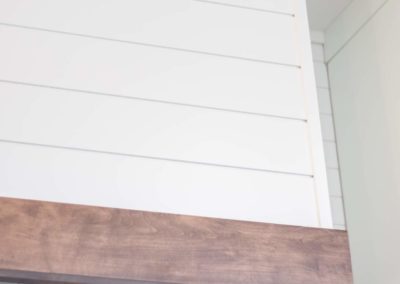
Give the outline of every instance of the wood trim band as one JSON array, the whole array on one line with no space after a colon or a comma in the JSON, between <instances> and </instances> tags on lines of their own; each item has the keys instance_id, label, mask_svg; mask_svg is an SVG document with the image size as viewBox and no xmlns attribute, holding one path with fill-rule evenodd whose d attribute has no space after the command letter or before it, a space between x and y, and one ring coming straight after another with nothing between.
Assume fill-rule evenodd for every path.
<instances>
[{"instance_id":1,"label":"wood trim band","mask_svg":"<svg viewBox=\"0 0 400 284\"><path fill-rule=\"evenodd\" d=\"M352 283L352 277L347 233L342 231L267 224L137 211L5 198L0 198L0 279L16 282L31 283L209 283L229 283L298 284L303 283L314 284L345 284Z\"/></svg>"}]
</instances>

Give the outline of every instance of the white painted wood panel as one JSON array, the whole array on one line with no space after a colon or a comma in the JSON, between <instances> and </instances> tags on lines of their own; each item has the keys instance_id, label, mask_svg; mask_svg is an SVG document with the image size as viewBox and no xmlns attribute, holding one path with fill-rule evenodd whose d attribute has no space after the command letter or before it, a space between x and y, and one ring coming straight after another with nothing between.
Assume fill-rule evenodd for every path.
<instances>
[{"instance_id":1,"label":"white painted wood panel","mask_svg":"<svg viewBox=\"0 0 400 284\"><path fill-rule=\"evenodd\" d=\"M81 93L3 83L0 86L0 137L6 139L122 153L223 165L267 170L291 172L312 175L306 123L299 121L287 120L253 115L187 107L176 105Z\"/></svg>"},{"instance_id":2,"label":"white painted wood panel","mask_svg":"<svg viewBox=\"0 0 400 284\"><path fill-rule=\"evenodd\" d=\"M324 146L326 162L326 166L329 168L333 168L338 169L339 167L337 155L336 144L335 142L328 141L324 141Z\"/></svg>"},{"instance_id":3,"label":"white painted wood panel","mask_svg":"<svg viewBox=\"0 0 400 284\"><path fill-rule=\"evenodd\" d=\"M0 189L2 196L14 197L103 206L214 217L307 226L318 226L316 203L313 191L313 179L306 177L279 175L262 172L170 162L60 149L4 143L0 142Z\"/></svg>"},{"instance_id":4,"label":"white painted wood panel","mask_svg":"<svg viewBox=\"0 0 400 284\"><path fill-rule=\"evenodd\" d=\"M317 85L317 87L322 88L329 88L329 81L327 71L325 64L326 63L320 62L314 62L314 67Z\"/></svg>"},{"instance_id":5,"label":"white painted wood panel","mask_svg":"<svg viewBox=\"0 0 400 284\"><path fill-rule=\"evenodd\" d=\"M312 49L313 61L316 62L324 62L325 58L324 57L324 48L322 44L320 44L312 43Z\"/></svg>"},{"instance_id":6,"label":"white painted wood panel","mask_svg":"<svg viewBox=\"0 0 400 284\"><path fill-rule=\"evenodd\" d=\"M345 219L344 212L343 201L341 197L331 197L332 207L333 219L333 223L339 225L345 225Z\"/></svg>"},{"instance_id":7,"label":"white painted wood panel","mask_svg":"<svg viewBox=\"0 0 400 284\"><path fill-rule=\"evenodd\" d=\"M102 92L195 105L299 118L305 118L304 99L301 92L301 84L300 69L296 68L187 52L78 37L0 26L0 37L2 41L0 48L0 79L20 81L70 88Z\"/></svg>"},{"instance_id":8,"label":"white painted wood panel","mask_svg":"<svg viewBox=\"0 0 400 284\"><path fill-rule=\"evenodd\" d=\"M323 139L327 141L335 141L335 134L333 120L332 115L329 115L323 114L319 117L321 117L321 122Z\"/></svg>"},{"instance_id":9,"label":"white painted wood panel","mask_svg":"<svg viewBox=\"0 0 400 284\"><path fill-rule=\"evenodd\" d=\"M47 197L74 203L97 202L106 206L308 226L332 227L317 101L305 5L305 1L294 1L293 12L272 11L252 5L256 3L283 5L290 2L278 0L248 1L242 3L179 0L47 1L0 0L0 138L3 144L16 144L32 149L56 150L71 155L72 163L57 154L37 154L40 150L12 151L16 156L9 156L13 172L5 186L8 193L21 197L43 199ZM33 177L27 181L42 189L27 193L25 180L17 181L17 176ZM119 159L117 163L106 161L103 157ZM99 199L93 197L95 190L99 189ZM69 179L64 188L57 184ZM81 158L88 153L93 159Z\"/></svg>"},{"instance_id":10,"label":"white painted wood panel","mask_svg":"<svg viewBox=\"0 0 400 284\"><path fill-rule=\"evenodd\" d=\"M342 196L341 183L339 171L339 169L327 169L328 180L330 195L333 196L338 197Z\"/></svg>"},{"instance_id":11,"label":"white painted wood panel","mask_svg":"<svg viewBox=\"0 0 400 284\"><path fill-rule=\"evenodd\" d=\"M325 88L317 88L319 105L320 109L321 125L322 134L325 141L333 142L325 146L325 155L327 166L327 174L332 216L344 215L343 208L337 205L337 198L342 196L341 189L341 183L338 166L339 167L336 150L336 138L334 132L334 127L332 117L331 101L329 88L323 87ZM319 72L323 74L316 75L317 85L319 80L323 79L322 85L326 79L327 69L324 61L324 47L323 42L312 44L313 57L314 63L320 64L315 73ZM342 230L345 230L345 225L338 225L334 223L334 228ZM336 217L331 220L335 222ZM336 210L340 210L340 212L336 212Z\"/></svg>"},{"instance_id":12,"label":"white painted wood panel","mask_svg":"<svg viewBox=\"0 0 400 284\"><path fill-rule=\"evenodd\" d=\"M332 117L332 109L331 104L330 93L329 89L323 88L318 88L318 97L320 112L321 115L331 115Z\"/></svg>"},{"instance_id":13,"label":"white painted wood panel","mask_svg":"<svg viewBox=\"0 0 400 284\"><path fill-rule=\"evenodd\" d=\"M274 12L286 13L293 14L294 12L292 0L278 0L280 1L272 0L209 0L195 0L200 1L212 3L218 3L230 5L236 5L239 7L245 7L264 10Z\"/></svg>"},{"instance_id":14,"label":"white painted wood panel","mask_svg":"<svg viewBox=\"0 0 400 284\"><path fill-rule=\"evenodd\" d=\"M296 49L292 47L296 45L294 34L294 17L280 14L268 13L246 9L213 4L207 2L186 0L71 0L53 1L49 0L0 0L0 22L10 23L111 38L206 52L291 64L298 64ZM276 6L279 1L264 1L273 2Z\"/></svg>"},{"instance_id":15,"label":"white painted wood panel","mask_svg":"<svg viewBox=\"0 0 400 284\"><path fill-rule=\"evenodd\" d=\"M316 187L315 193L317 202L320 208L319 212L321 228L332 228L332 222L326 171L325 165L324 152L322 141L321 128L315 77L312 59L311 41L306 7L306 2L302 0L299 1L294 1L296 18L297 39L300 44L298 50L301 59L303 87L303 93L305 97L307 113L308 134L310 142L310 148L312 155L312 161L314 176Z\"/></svg>"}]
</instances>

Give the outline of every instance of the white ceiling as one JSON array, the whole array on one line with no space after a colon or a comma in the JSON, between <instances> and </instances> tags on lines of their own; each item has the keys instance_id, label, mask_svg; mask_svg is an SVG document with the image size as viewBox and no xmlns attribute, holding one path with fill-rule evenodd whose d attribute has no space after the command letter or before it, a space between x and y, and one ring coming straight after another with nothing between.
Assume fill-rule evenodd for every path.
<instances>
[{"instance_id":1,"label":"white ceiling","mask_svg":"<svg viewBox=\"0 0 400 284\"><path fill-rule=\"evenodd\" d=\"M324 31L328 26L352 0L307 0L309 18L311 30Z\"/></svg>"}]
</instances>

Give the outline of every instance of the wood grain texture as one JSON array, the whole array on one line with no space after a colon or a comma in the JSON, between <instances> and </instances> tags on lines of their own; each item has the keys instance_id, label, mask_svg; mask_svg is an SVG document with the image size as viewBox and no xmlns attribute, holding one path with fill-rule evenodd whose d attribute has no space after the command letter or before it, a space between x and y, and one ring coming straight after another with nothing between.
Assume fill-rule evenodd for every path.
<instances>
[{"instance_id":1,"label":"wood grain texture","mask_svg":"<svg viewBox=\"0 0 400 284\"><path fill-rule=\"evenodd\" d=\"M347 234L341 231L277 225L196 217L65 204L4 198L0 198L0 279L30 283L230 283L297 284L301 283L314 284L343 284L352 283L352 279Z\"/></svg>"}]
</instances>

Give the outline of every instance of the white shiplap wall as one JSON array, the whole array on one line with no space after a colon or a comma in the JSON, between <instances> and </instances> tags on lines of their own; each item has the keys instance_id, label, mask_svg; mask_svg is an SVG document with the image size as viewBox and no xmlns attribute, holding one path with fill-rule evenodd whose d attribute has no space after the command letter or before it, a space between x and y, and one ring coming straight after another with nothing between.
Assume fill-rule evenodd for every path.
<instances>
[{"instance_id":1,"label":"white shiplap wall","mask_svg":"<svg viewBox=\"0 0 400 284\"><path fill-rule=\"evenodd\" d=\"M0 168L0 195L7 196L235 219L331 228L331 219L317 103L304 1L278 0L224 0L218 1L166 0L83 0L54 1L46 0L0 0Z\"/></svg>"},{"instance_id":2,"label":"white shiplap wall","mask_svg":"<svg viewBox=\"0 0 400 284\"><path fill-rule=\"evenodd\" d=\"M334 127L331 102L329 79L325 62L324 45L323 40L323 36L319 36L315 31L312 35L312 47L314 66L316 78L320 112L322 133L324 142L325 155L329 190L334 228L344 230L346 229L341 183L338 160L337 156L335 130Z\"/></svg>"}]
</instances>

